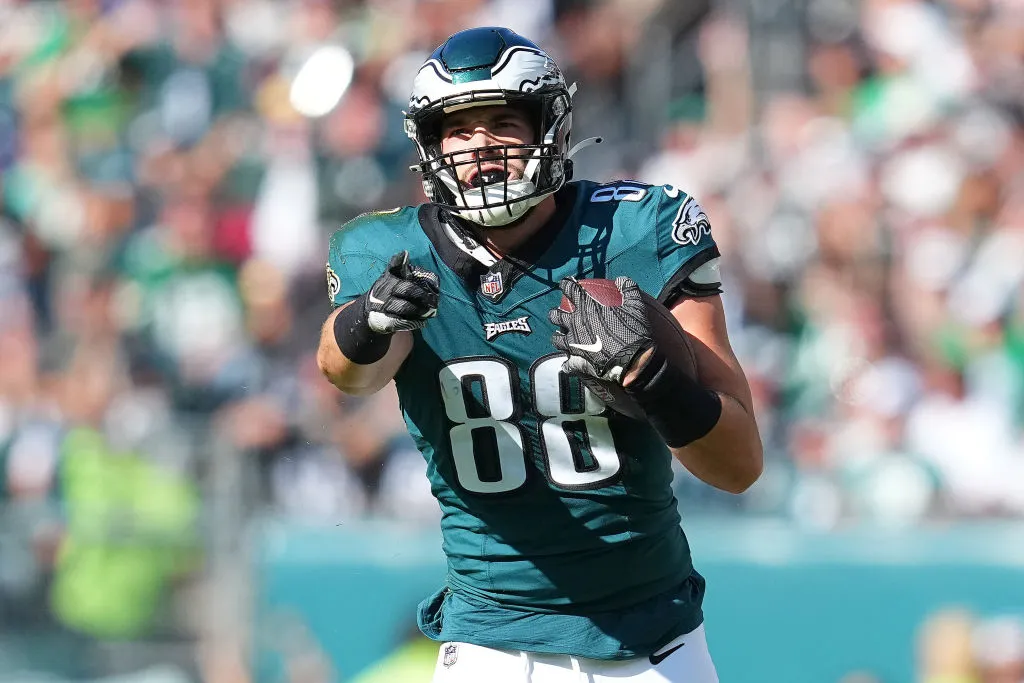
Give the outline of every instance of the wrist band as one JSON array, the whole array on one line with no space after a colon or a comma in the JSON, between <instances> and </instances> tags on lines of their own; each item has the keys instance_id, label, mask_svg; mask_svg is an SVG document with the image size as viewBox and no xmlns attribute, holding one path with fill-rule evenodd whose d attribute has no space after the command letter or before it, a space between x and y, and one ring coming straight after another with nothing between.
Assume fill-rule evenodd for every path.
<instances>
[{"instance_id":1,"label":"wrist band","mask_svg":"<svg viewBox=\"0 0 1024 683\"><path fill-rule=\"evenodd\" d=\"M639 370L635 379L624 389L641 407L647 415L649 421L671 449L681 447L703 437L712 430L720 418L722 410L721 398L716 392L706 389L685 373L672 365L660 354L655 352Z\"/></svg>"},{"instance_id":2,"label":"wrist band","mask_svg":"<svg viewBox=\"0 0 1024 683\"><path fill-rule=\"evenodd\" d=\"M390 347L391 335L376 333L369 327L365 307L365 294L340 311L335 317L333 327L335 340L343 355L355 364L368 365L382 359Z\"/></svg>"}]
</instances>

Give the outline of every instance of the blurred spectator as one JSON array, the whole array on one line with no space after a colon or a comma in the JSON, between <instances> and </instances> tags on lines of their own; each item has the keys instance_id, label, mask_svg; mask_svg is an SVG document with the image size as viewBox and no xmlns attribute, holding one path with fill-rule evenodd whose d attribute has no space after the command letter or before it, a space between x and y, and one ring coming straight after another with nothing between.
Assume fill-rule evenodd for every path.
<instances>
[{"instance_id":1,"label":"blurred spectator","mask_svg":"<svg viewBox=\"0 0 1024 683\"><path fill-rule=\"evenodd\" d=\"M974 617L964 610L950 609L933 614L922 626L918 640L918 662L919 680L923 683L981 683L979 677L972 648L972 630L974 626Z\"/></svg>"},{"instance_id":2,"label":"blurred spectator","mask_svg":"<svg viewBox=\"0 0 1024 683\"><path fill-rule=\"evenodd\" d=\"M976 627L973 638L973 646L983 683L1018 683L1024 679L1024 621L1019 617L1007 616L984 620Z\"/></svg>"}]
</instances>

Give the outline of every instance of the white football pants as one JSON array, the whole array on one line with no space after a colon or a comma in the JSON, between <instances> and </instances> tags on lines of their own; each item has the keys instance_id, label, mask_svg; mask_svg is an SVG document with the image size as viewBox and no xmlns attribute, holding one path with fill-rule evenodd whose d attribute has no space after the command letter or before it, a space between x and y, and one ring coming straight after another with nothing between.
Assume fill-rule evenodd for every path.
<instances>
[{"instance_id":1,"label":"white football pants","mask_svg":"<svg viewBox=\"0 0 1024 683\"><path fill-rule=\"evenodd\" d=\"M718 677L707 647L704 630L702 626L673 640L652 656L614 661L589 659L570 656L493 649L465 643L445 643L441 645L432 683L718 683Z\"/></svg>"}]
</instances>

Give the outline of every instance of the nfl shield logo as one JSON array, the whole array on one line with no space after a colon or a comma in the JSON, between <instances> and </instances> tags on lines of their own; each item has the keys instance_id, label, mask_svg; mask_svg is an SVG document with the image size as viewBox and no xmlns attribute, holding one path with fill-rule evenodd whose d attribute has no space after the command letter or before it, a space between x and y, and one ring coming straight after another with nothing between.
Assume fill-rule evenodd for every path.
<instances>
[{"instance_id":1,"label":"nfl shield logo","mask_svg":"<svg viewBox=\"0 0 1024 683\"><path fill-rule=\"evenodd\" d=\"M449 643L444 646L442 663L447 668L448 668L455 664L457 659L457 652L458 648L457 644Z\"/></svg>"},{"instance_id":2,"label":"nfl shield logo","mask_svg":"<svg viewBox=\"0 0 1024 683\"><path fill-rule=\"evenodd\" d=\"M503 284L501 272L489 272L481 277L481 293L485 296L491 298L499 298L503 293Z\"/></svg>"}]
</instances>

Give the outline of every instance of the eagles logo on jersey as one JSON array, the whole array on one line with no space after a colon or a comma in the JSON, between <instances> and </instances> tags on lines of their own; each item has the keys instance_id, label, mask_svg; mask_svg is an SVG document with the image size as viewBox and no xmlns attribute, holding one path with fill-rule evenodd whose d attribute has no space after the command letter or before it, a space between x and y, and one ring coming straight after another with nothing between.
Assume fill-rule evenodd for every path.
<instances>
[{"instance_id":1,"label":"eagles logo on jersey","mask_svg":"<svg viewBox=\"0 0 1024 683\"><path fill-rule=\"evenodd\" d=\"M691 197L687 197L680 207L673 225L672 238L682 246L697 245L704 236L710 237L711 233L710 221L703 209L697 201Z\"/></svg>"}]
</instances>

